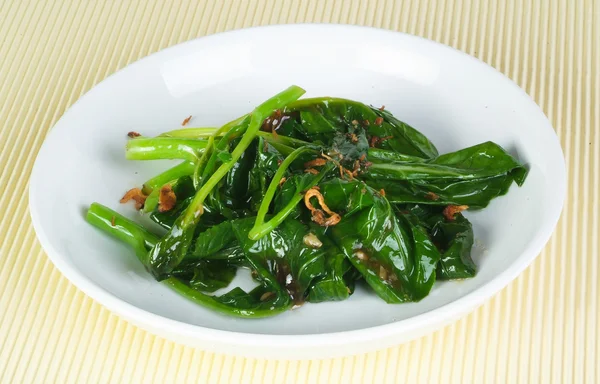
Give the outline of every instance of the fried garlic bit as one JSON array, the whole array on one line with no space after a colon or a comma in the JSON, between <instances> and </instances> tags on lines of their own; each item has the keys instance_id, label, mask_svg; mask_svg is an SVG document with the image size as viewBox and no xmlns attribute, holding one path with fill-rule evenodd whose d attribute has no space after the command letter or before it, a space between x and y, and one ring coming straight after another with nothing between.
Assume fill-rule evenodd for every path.
<instances>
[{"instance_id":1,"label":"fried garlic bit","mask_svg":"<svg viewBox=\"0 0 600 384\"><path fill-rule=\"evenodd\" d=\"M147 197L148 196L144 195L140 188L133 188L128 191L125 194L120 200L120 203L126 203L130 201L130 200L134 200L135 202L135 208L139 210L140 209L142 208L144 204Z\"/></svg>"},{"instance_id":2,"label":"fried garlic bit","mask_svg":"<svg viewBox=\"0 0 600 384\"><path fill-rule=\"evenodd\" d=\"M321 247L323 244L320 240L313 232L309 233L303 237L303 241L306 246L317 249Z\"/></svg>"},{"instance_id":3,"label":"fried garlic bit","mask_svg":"<svg viewBox=\"0 0 600 384\"><path fill-rule=\"evenodd\" d=\"M308 168L303 171L306 173L310 173L314 175L319 174L319 173L316 169L312 168Z\"/></svg>"},{"instance_id":4,"label":"fried garlic bit","mask_svg":"<svg viewBox=\"0 0 600 384\"><path fill-rule=\"evenodd\" d=\"M313 187L306 192L304 196L304 201L305 205L311 212L313 221L322 226L331 226L335 225L340 222L342 216L330 210L326 204L323 196L319 191L319 190ZM318 202L322 209L315 208L309 200L313 197L317 197ZM326 213L328 217L325 216Z\"/></svg>"},{"instance_id":5,"label":"fried garlic bit","mask_svg":"<svg viewBox=\"0 0 600 384\"><path fill-rule=\"evenodd\" d=\"M358 249L360 250L355 251L354 255L360 260L363 261L368 261L369 259L368 255L362 250Z\"/></svg>"},{"instance_id":6,"label":"fried garlic bit","mask_svg":"<svg viewBox=\"0 0 600 384\"><path fill-rule=\"evenodd\" d=\"M260 298L261 303L262 302L266 301L272 297L275 296L275 293L270 291L263 293Z\"/></svg>"},{"instance_id":7,"label":"fried garlic bit","mask_svg":"<svg viewBox=\"0 0 600 384\"><path fill-rule=\"evenodd\" d=\"M355 161L353 165L353 171L351 173L353 177L357 177L360 170L360 160L355 160Z\"/></svg>"},{"instance_id":8,"label":"fried garlic bit","mask_svg":"<svg viewBox=\"0 0 600 384\"><path fill-rule=\"evenodd\" d=\"M129 138L135 138L141 136L141 134L135 131L129 131L131 132L127 132L129 133L127 134Z\"/></svg>"},{"instance_id":9,"label":"fried garlic bit","mask_svg":"<svg viewBox=\"0 0 600 384\"><path fill-rule=\"evenodd\" d=\"M389 276L389 272L381 265L379 267L379 277L383 280L387 280Z\"/></svg>"},{"instance_id":10,"label":"fried garlic bit","mask_svg":"<svg viewBox=\"0 0 600 384\"><path fill-rule=\"evenodd\" d=\"M171 186L167 184L162 187L159 194L159 199L158 208L159 212L166 212L170 210L175 206L176 202L176 196L173 191Z\"/></svg>"},{"instance_id":11,"label":"fried garlic bit","mask_svg":"<svg viewBox=\"0 0 600 384\"><path fill-rule=\"evenodd\" d=\"M439 200L439 195L438 195L433 192L427 192L425 196L426 199L434 201Z\"/></svg>"},{"instance_id":12,"label":"fried garlic bit","mask_svg":"<svg viewBox=\"0 0 600 384\"><path fill-rule=\"evenodd\" d=\"M376 147L384 141L388 140L393 138L393 136L388 136L382 137L373 136L370 140L370 147L374 148Z\"/></svg>"},{"instance_id":13,"label":"fried garlic bit","mask_svg":"<svg viewBox=\"0 0 600 384\"><path fill-rule=\"evenodd\" d=\"M261 131L269 132L273 134L273 136L277 137L277 131L281 126L284 122L290 118L290 116L285 114L282 110L278 109L273 112L272 115L265 119L261 127Z\"/></svg>"},{"instance_id":14,"label":"fried garlic bit","mask_svg":"<svg viewBox=\"0 0 600 384\"><path fill-rule=\"evenodd\" d=\"M470 207L466 205L449 205L443 210L443 214L447 220L452 221L456 220L455 219L456 214L468 209Z\"/></svg>"},{"instance_id":15,"label":"fried garlic bit","mask_svg":"<svg viewBox=\"0 0 600 384\"><path fill-rule=\"evenodd\" d=\"M344 179L346 174L349 180L352 180L355 175L354 173L343 167L339 161L323 153L322 152L321 156L330 161L331 161L338 167L340 175L340 178ZM343 157L340 153L337 154L340 160L344 158Z\"/></svg>"},{"instance_id":16,"label":"fried garlic bit","mask_svg":"<svg viewBox=\"0 0 600 384\"><path fill-rule=\"evenodd\" d=\"M183 120L182 124L180 125L185 126L186 126L192 118L192 115L189 116Z\"/></svg>"},{"instance_id":17,"label":"fried garlic bit","mask_svg":"<svg viewBox=\"0 0 600 384\"><path fill-rule=\"evenodd\" d=\"M349 180L353 180L354 177L353 172L352 172L347 169L342 167L343 173L347 175Z\"/></svg>"},{"instance_id":18,"label":"fried garlic bit","mask_svg":"<svg viewBox=\"0 0 600 384\"><path fill-rule=\"evenodd\" d=\"M327 160L323 158L316 158L316 159L306 162L304 165L305 168L311 168L325 165L327 162Z\"/></svg>"}]
</instances>

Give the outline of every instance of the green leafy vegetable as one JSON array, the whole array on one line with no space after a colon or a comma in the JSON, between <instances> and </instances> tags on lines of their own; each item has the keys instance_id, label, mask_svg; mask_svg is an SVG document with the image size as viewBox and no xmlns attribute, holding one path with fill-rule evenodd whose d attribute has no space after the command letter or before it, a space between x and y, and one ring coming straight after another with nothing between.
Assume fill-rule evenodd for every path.
<instances>
[{"instance_id":1,"label":"green leafy vegetable","mask_svg":"<svg viewBox=\"0 0 600 384\"><path fill-rule=\"evenodd\" d=\"M438 152L434 145L422 134L407 124L396 119L391 114L354 101L337 98L314 98L300 100L288 106L288 111L298 122L294 133L300 138L329 143L334 134L340 131L346 133L348 127L358 126L364 128L371 138L387 139L381 141L381 148L391 150L402 154L430 159L437 156Z\"/></svg>"},{"instance_id":2,"label":"green leafy vegetable","mask_svg":"<svg viewBox=\"0 0 600 384\"><path fill-rule=\"evenodd\" d=\"M391 205L387 200L369 187L356 182L356 187L346 201L348 212L343 221L332 229L332 238L338 244L355 267L379 296L388 302L394 303L420 300L428 294L435 281L435 269L440 256L439 252L418 220L402 216L396 216ZM356 199L358 193L363 194L369 199ZM361 208L355 209L356 204Z\"/></svg>"},{"instance_id":3,"label":"green leafy vegetable","mask_svg":"<svg viewBox=\"0 0 600 384\"><path fill-rule=\"evenodd\" d=\"M232 168L254 139L263 121L272 111L283 107L301 96L305 92L301 88L293 86L261 104L251 113L248 125L239 143L231 152L231 158L216 169L204 184L199 188L191 202L169 231L156 245L150 252L149 257L151 271L158 280L167 276L184 258L192 241L195 229L204 211L203 203L213 189Z\"/></svg>"},{"instance_id":4,"label":"green leafy vegetable","mask_svg":"<svg viewBox=\"0 0 600 384\"><path fill-rule=\"evenodd\" d=\"M93 202L85 218L92 225L132 247L138 259L155 278L187 298L207 308L229 316L258 318L275 315L306 303L347 300L354 292L356 281L364 280L369 289L389 304L419 301L429 294L436 281L472 278L478 269L471 256L475 235L472 225L462 211L485 208L494 199L507 193L513 183L522 186L527 176L527 168L496 143L486 142L443 155L426 136L385 110L354 101L332 97L299 99L305 91L294 85L257 106L254 110L217 128L184 128L168 131L156 137L138 137L127 141L126 158L133 160L179 159L184 161L146 181L141 189L129 190L138 207L166 232L160 237L105 206ZM250 270L255 287L246 291L235 284L243 269Z\"/></svg>"},{"instance_id":5,"label":"green leafy vegetable","mask_svg":"<svg viewBox=\"0 0 600 384\"><path fill-rule=\"evenodd\" d=\"M389 200L394 203L418 203L438 205L467 205L472 208L484 208L493 198L506 194L513 181L522 186L527 173L526 169L498 145L491 142L487 142L458 151L440 156L430 161L409 163L393 162L373 165L365 175L368 184L377 189L384 189Z\"/></svg>"},{"instance_id":6,"label":"green leafy vegetable","mask_svg":"<svg viewBox=\"0 0 600 384\"><path fill-rule=\"evenodd\" d=\"M405 215L409 214L416 217L426 227L431 238L441 252L441 258L437 268L437 278L444 280L463 279L475 276L476 271L476 267L471 257L471 250L474 238L472 226L470 222L461 214L457 214L451 222L444 217L441 207L416 205L407 205L396 208Z\"/></svg>"}]
</instances>

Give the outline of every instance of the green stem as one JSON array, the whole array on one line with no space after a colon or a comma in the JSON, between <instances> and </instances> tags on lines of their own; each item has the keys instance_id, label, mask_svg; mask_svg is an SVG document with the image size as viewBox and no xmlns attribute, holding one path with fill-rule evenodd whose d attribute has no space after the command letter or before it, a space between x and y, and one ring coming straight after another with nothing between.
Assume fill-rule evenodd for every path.
<instances>
[{"instance_id":1,"label":"green stem","mask_svg":"<svg viewBox=\"0 0 600 384\"><path fill-rule=\"evenodd\" d=\"M193 162L185 161L173 167L150 179L143 184L143 191L147 196L155 189L161 187L167 183L185 176L189 176L193 174L196 165Z\"/></svg>"},{"instance_id":2,"label":"green stem","mask_svg":"<svg viewBox=\"0 0 600 384\"><path fill-rule=\"evenodd\" d=\"M304 198L304 194L298 193L278 212L268 221L265 223L256 223L249 233L248 237L252 240L258 240L276 228L293 212L300 201ZM323 168L319 174L305 186L307 190L318 184L331 169Z\"/></svg>"},{"instance_id":3,"label":"green stem","mask_svg":"<svg viewBox=\"0 0 600 384\"><path fill-rule=\"evenodd\" d=\"M375 163L388 162L397 161L401 162L414 163L418 162L421 163L425 162L426 160L420 157L403 154L395 151L388 150L376 148L368 148L368 156L369 160Z\"/></svg>"},{"instance_id":4,"label":"green stem","mask_svg":"<svg viewBox=\"0 0 600 384\"><path fill-rule=\"evenodd\" d=\"M193 172L193 179L192 179L195 190L201 185L203 173L202 175L201 171L203 171L212 155L215 149L214 136L210 136L206 148L204 152L197 163Z\"/></svg>"},{"instance_id":5,"label":"green stem","mask_svg":"<svg viewBox=\"0 0 600 384\"><path fill-rule=\"evenodd\" d=\"M88 210L86 216L86 221L115 238L128 244L134 248L137 256L144 265L147 265L147 249L154 247L159 239L158 237L141 226L123 216L107 207L97 203L93 203Z\"/></svg>"},{"instance_id":6,"label":"green stem","mask_svg":"<svg viewBox=\"0 0 600 384\"><path fill-rule=\"evenodd\" d=\"M152 212L157 206L159 202L160 188L158 187L154 188L146 198L143 208L143 212L146 213ZM171 184L169 182L164 184L163 185L167 184Z\"/></svg>"},{"instance_id":7,"label":"green stem","mask_svg":"<svg viewBox=\"0 0 600 384\"><path fill-rule=\"evenodd\" d=\"M369 148L368 153L369 160L377 163L394 161L407 162L424 162L423 158L415 156L407 155L394 151L376 148ZM274 135L271 133L262 131L257 134L262 137L272 145L276 146L278 143L295 149L306 146L313 147L316 152L320 148L309 142L287 136L279 135Z\"/></svg>"},{"instance_id":8,"label":"green stem","mask_svg":"<svg viewBox=\"0 0 600 384\"><path fill-rule=\"evenodd\" d=\"M273 316L286 311L290 308L290 305L275 305L271 307L264 308L240 308L217 301L211 296L198 291L192 288L180 280L174 277L171 277L163 281L166 284L183 296L203 306L227 315L245 318L261 318Z\"/></svg>"},{"instance_id":9,"label":"green stem","mask_svg":"<svg viewBox=\"0 0 600 384\"><path fill-rule=\"evenodd\" d=\"M158 237L148 231L144 228L114 211L98 203L93 203L87 212L86 219L89 223L115 238L133 247L140 262L147 267L147 249L153 247L158 241ZM263 308L237 308L233 305L229 305L216 300L211 296L198 291L188 285L174 276L162 281L171 288L183 296L193 301L206 307L228 315L249 318L247 317L258 318L267 317L276 315L289 309L290 305L282 305L278 302L271 307L264 306Z\"/></svg>"},{"instance_id":10,"label":"green stem","mask_svg":"<svg viewBox=\"0 0 600 384\"><path fill-rule=\"evenodd\" d=\"M261 131L257 134L262 137L271 144L282 144L295 149L302 147L311 147L312 143L290 137L272 133Z\"/></svg>"},{"instance_id":11,"label":"green stem","mask_svg":"<svg viewBox=\"0 0 600 384\"><path fill-rule=\"evenodd\" d=\"M280 224L289 213L281 211L276 215L265 225L264 220L279 185L279 184L285 173L294 160L295 160L302 154L310 150L307 148L298 148L285 158L279 167L272 179L259 207L255 223L249 234L249 238L253 240L257 240L262 237Z\"/></svg>"},{"instance_id":12,"label":"green stem","mask_svg":"<svg viewBox=\"0 0 600 384\"><path fill-rule=\"evenodd\" d=\"M215 134L218 130L218 128L210 127L193 127L195 128L189 127L191 128L183 128L162 133L157 137L166 137L189 138L204 138L209 137Z\"/></svg>"},{"instance_id":13,"label":"green stem","mask_svg":"<svg viewBox=\"0 0 600 384\"><path fill-rule=\"evenodd\" d=\"M233 128L241 124L249 115L249 113L227 123L220 128L215 132L215 136L220 136L226 133L232 129Z\"/></svg>"},{"instance_id":14,"label":"green stem","mask_svg":"<svg viewBox=\"0 0 600 384\"><path fill-rule=\"evenodd\" d=\"M181 159L196 162L200 154L206 146L206 141L193 139L165 137L157 137L155 138L137 138L129 140L126 147L126 158L129 160L147 160L170 159Z\"/></svg>"},{"instance_id":15,"label":"green stem","mask_svg":"<svg viewBox=\"0 0 600 384\"><path fill-rule=\"evenodd\" d=\"M434 180L447 179L468 180L497 175L488 169L479 170L464 169L435 164L423 163L406 163L395 162L389 163L374 164L369 167L369 177L380 179L403 180Z\"/></svg>"},{"instance_id":16,"label":"green stem","mask_svg":"<svg viewBox=\"0 0 600 384\"><path fill-rule=\"evenodd\" d=\"M292 153L296 150L292 147L290 147L280 143L270 143L270 145L284 156L288 156ZM318 151L314 151L317 156L320 152ZM308 148L304 148L308 150L310 149Z\"/></svg>"},{"instance_id":17,"label":"green stem","mask_svg":"<svg viewBox=\"0 0 600 384\"><path fill-rule=\"evenodd\" d=\"M284 153L287 148L296 149L302 147L313 147L315 151L318 151L318 147L309 142L294 138L282 135L275 135L269 132L259 131L256 136L263 137L266 141L277 148L284 148ZM389 150L377 148L369 148L368 154L370 160L377 163L397 161L400 162L418 162L423 163L424 159L420 157L408 155ZM196 139L212 136L213 137L220 137L216 135L222 129L210 128L185 128L168 132L160 135L159 137L170 137ZM232 127L228 127L226 131Z\"/></svg>"},{"instance_id":18,"label":"green stem","mask_svg":"<svg viewBox=\"0 0 600 384\"><path fill-rule=\"evenodd\" d=\"M197 188L201 187L215 171L220 162L218 155L228 150L228 147L232 140L244 134L250 121L250 116L246 114L246 117L240 121L238 125L226 129L222 135L217 131L213 136L214 143L210 154L204 159L202 159L202 174L198 168L198 174L196 180L199 184L195 187Z\"/></svg>"},{"instance_id":19,"label":"green stem","mask_svg":"<svg viewBox=\"0 0 600 384\"><path fill-rule=\"evenodd\" d=\"M206 198L212 190L219 182L232 168L254 139L264 120L275 110L281 108L302 96L306 92L301 88L296 86L292 86L261 104L251 114L250 121L248 126L240 141L231 153L231 159L221 165L210 177L198 191L190 204L184 214L182 225L185 228L198 221L202 213L202 206Z\"/></svg>"}]
</instances>

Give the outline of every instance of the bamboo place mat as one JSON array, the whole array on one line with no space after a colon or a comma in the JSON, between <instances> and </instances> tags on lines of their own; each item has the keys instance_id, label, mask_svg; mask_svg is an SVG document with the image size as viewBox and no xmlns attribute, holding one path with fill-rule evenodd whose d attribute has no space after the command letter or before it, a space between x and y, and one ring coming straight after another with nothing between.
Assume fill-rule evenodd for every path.
<instances>
[{"instance_id":1,"label":"bamboo place mat","mask_svg":"<svg viewBox=\"0 0 600 384\"><path fill-rule=\"evenodd\" d=\"M57 1L39 2L0 0L0 177L2 214L0 218L0 379L4 383L37 382L235 382L559 382L600 382L598 266L600 145L600 4L597 0L479 1L474 0L352 1L316 1L288 2L276 0L208 1L193 3L141 1ZM176 344L152 335L118 318L80 292L55 269L36 239L28 213L27 186L34 159L47 133L70 105L101 80L139 58L179 42L227 30L251 26L302 22L347 23L374 26L422 36L454 47L479 58L506 74L529 93L550 119L563 145L569 174L568 196L560 223L544 251L521 276L484 305L461 320L421 339L382 351L343 358L307 361L261 360L214 354Z\"/></svg>"}]
</instances>

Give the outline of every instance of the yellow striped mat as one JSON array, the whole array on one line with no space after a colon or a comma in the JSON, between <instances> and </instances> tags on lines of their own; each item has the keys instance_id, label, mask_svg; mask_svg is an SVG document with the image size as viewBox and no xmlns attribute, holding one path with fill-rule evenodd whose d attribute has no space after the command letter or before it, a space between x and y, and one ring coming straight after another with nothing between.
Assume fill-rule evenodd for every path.
<instances>
[{"instance_id":1,"label":"yellow striped mat","mask_svg":"<svg viewBox=\"0 0 600 384\"><path fill-rule=\"evenodd\" d=\"M442 0L295 1L259 0L181 2L151 1L46 1L4 0L0 2L0 312L0 381L4 383L39 382L144 382L458 382L600 382L599 320L600 296L598 287L600 162L600 2L596 0ZM569 170L569 188L565 209L556 231L543 253L521 276L490 301L467 317L437 332L407 344L374 353L327 360L299 361L247 359L214 354L181 346L152 335L116 317L76 289L53 267L35 238L27 208L28 179L36 153L49 130L70 105L109 74L146 55L179 42L222 31L256 25L300 22L324 22L368 25L420 35L460 49L496 67L523 87L545 111L560 137Z\"/></svg>"}]
</instances>

